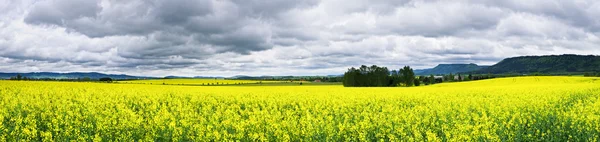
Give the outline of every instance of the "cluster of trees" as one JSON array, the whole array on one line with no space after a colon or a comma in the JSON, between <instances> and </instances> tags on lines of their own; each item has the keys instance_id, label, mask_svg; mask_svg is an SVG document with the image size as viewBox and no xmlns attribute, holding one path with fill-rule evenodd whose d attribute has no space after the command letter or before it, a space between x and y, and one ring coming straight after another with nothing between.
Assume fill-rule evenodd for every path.
<instances>
[{"instance_id":1,"label":"cluster of trees","mask_svg":"<svg viewBox=\"0 0 600 142\"><path fill-rule=\"evenodd\" d=\"M104 78L99 78L100 83L101 82L105 82L109 83L113 82L113 79L108 77L102 77Z\"/></svg>"},{"instance_id":2,"label":"cluster of trees","mask_svg":"<svg viewBox=\"0 0 600 142\"><path fill-rule=\"evenodd\" d=\"M343 78L344 77L319 77L313 78L309 77L307 80L307 81L311 81L320 80L323 82L342 82Z\"/></svg>"},{"instance_id":3,"label":"cluster of trees","mask_svg":"<svg viewBox=\"0 0 600 142\"><path fill-rule=\"evenodd\" d=\"M455 82L466 81L479 80L495 78L495 76L490 74L484 74L486 75L481 74L477 75L467 74L469 75L453 74L451 73L447 75L442 75L442 82Z\"/></svg>"},{"instance_id":4,"label":"cluster of trees","mask_svg":"<svg viewBox=\"0 0 600 142\"><path fill-rule=\"evenodd\" d=\"M359 68L352 67L344 74L342 83L346 87L377 87L400 86L404 86L408 87L413 86L420 86L420 80L416 79L413 69L408 66L403 67L398 71L392 69L391 73L387 67L380 67L375 65L369 66L363 65Z\"/></svg>"},{"instance_id":5,"label":"cluster of trees","mask_svg":"<svg viewBox=\"0 0 600 142\"><path fill-rule=\"evenodd\" d=\"M431 75L429 76L419 76L417 79L421 82L423 82L423 84L428 85L439 83L442 83L444 81L443 78L436 78L435 76Z\"/></svg>"},{"instance_id":6,"label":"cluster of trees","mask_svg":"<svg viewBox=\"0 0 600 142\"><path fill-rule=\"evenodd\" d=\"M19 74L18 75L10 78L10 80L30 80L30 78L25 77Z\"/></svg>"},{"instance_id":7,"label":"cluster of trees","mask_svg":"<svg viewBox=\"0 0 600 142\"><path fill-rule=\"evenodd\" d=\"M410 66L406 66L398 70L394 70L390 71L387 67L380 67L375 65L369 66L363 65L359 68L350 67L343 77L343 85L346 87L390 87L401 86L408 87L413 86L428 85L445 82L454 82L467 81L489 79L499 77L507 77L512 75L503 75L481 74L475 74L477 75L470 74L466 75L462 74L450 74L434 76L435 75L423 76L416 76L413 70Z\"/></svg>"}]
</instances>

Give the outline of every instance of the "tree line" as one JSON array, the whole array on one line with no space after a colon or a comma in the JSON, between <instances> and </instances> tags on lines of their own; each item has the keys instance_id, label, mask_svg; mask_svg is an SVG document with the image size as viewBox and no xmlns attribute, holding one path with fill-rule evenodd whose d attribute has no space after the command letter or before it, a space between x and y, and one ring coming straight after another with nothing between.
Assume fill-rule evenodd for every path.
<instances>
[{"instance_id":1,"label":"tree line","mask_svg":"<svg viewBox=\"0 0 600 142\"><path fill-rule=\"evenodd\" d=\"M232 79L225 78L225 80L247 80L266 81L308 81L312 82L318 80L321 82L342 82L343 78L344 77L338 76L281 76L279 77L243 77Z\"/></svg>"},{"instance_id":2,"label":"tree line","mask_svg":"<svg viewBox=\"0 0 600 142\"><path fill-rule=\"evenodd\" d=\"M475 74L477 75L469 74L450 74L434 76L435 75L423 76L415 76L413 69L409 66L405 66L398 70L394 70L390 71L387 67L382 67L375 65L369 66L363 65L357 69L353 67L348 69L348 71L344 73L342 82L345 87L395 87L399 86L406 87L416 86L427 85L435 84L445 82L455 82L468 81L488 79L499 77L508 77L511 75Z\"/></svg>"}]
</instances>

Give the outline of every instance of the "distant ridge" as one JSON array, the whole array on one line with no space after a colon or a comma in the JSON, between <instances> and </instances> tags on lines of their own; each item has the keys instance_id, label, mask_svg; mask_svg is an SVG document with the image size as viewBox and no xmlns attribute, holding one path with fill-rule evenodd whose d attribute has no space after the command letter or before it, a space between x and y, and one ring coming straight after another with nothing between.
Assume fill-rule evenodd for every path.
<instances>
[{"instance_id":1,"label":"distant ridge","mask_svg":"<svg viewBox=\"0 0 600 142\"><path fill-rule=\"evenodd\" d=\"M17 76L19 74L24 77L30 78L41 79L45 78L60 79L73 79L84 78L97 79L105 77L109 77L113 79L150 79L155 78L155 77L133 76L121 74L106 74L94 72L77 72L65 73L43 72L31 72L29 73L0 73L0 78L3 79L9 79L9 78Z\"/></svg>"},{"instance_id":2,"label":"distant ridge","mask_svg":"<svg viewBox=\"0 0 600 142\"><path fill-rule=\"evenodd\" d=\"M162 78L169 79L188 79L193 77L178 76L166 76Z\"/></svg>"},{"instance_id":3,"label":"distant ridge","mask_svg":"<svg viewBox=\"0 0 600 142\"><path fill-rule=\"evenodd\" d=\"M435 67L430 69L416 70L415 69L415 74L418 75L433 75L448 74L452 73L453 74L464 72L468 72L475 71L488 67L489 66L480 66L476 64L470 63L472 64L439 64L439 65Z\"/></svg>"},{"instance_id":4,"label":"distant ridge","mask_svg":"<svg viewBox=\"0 0 600 142\"><path fill-rule=\"evenodd\" d=\"M519 57L507 58L492 66L473 72L483 74L487 73L496 74L508 74L512 73L525 74L533 73L556 74L578 73L595 72L600 72L600 56L590 55L581 55L566 54L562 55L557 55L535 56L523 56Z\"/></svg>"}]
</instances>

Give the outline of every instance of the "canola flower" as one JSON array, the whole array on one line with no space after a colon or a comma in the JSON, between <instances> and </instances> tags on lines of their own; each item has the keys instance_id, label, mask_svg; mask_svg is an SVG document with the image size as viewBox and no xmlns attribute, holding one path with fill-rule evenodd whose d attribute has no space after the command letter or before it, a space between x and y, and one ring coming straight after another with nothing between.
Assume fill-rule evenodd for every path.
<instances>
[{"instance_id":1,"label":"canola flower","mask_svg":"<svg viewBox=\"0 0 600 142\"><path fill-rule=\"evenodd\" d=\"M10 81L0 81L0 141L232 141L417 141L600 141L600 83L597 78L569 77L519 77L455 83L447 83L429 86L406 88L345 88L340 86L182 86L127 84L48 82Z\"/></svg>"}]
</instances>

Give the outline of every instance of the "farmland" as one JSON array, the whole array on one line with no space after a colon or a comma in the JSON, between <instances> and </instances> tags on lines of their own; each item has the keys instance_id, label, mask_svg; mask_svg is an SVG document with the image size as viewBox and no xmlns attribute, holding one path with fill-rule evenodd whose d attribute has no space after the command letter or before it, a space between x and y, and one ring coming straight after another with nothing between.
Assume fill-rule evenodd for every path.
<instances>
[{"instance_id":1,"label":"farmland","mask_svg":"<svg viewBox=\"0 0 600 142\"><path fill-rule=\"evenodd\" d=\"M299 81L273 81L251 80L235 80L213 79L149 79L147 80L140 80L118 81L114 83L127 84L134 84L157 85L174 85L197 86L294 86L305 85L303 86L310 85L342 85L338 82L321 82Z\"/></svg>"},{"instance_id":2,"label":"farmland","mask_svg":"<svg viewBox=\"0 0 600 142\"><path fill-rule=\"evenodd\" d=\"M312 141L425 141L568 141L599 141L600 135L600 83L597 78L571 77L517 77L455 83L445 83L422 87L345 88L340 85L302 86L192 86L104 83L43 82L27 81L0 81L0 141L111 141L219 141L230 140L253 141L293 141L297 140ZM185 84L181 81L171 80L175 84Z\"/></svg>"}]
</instances>

